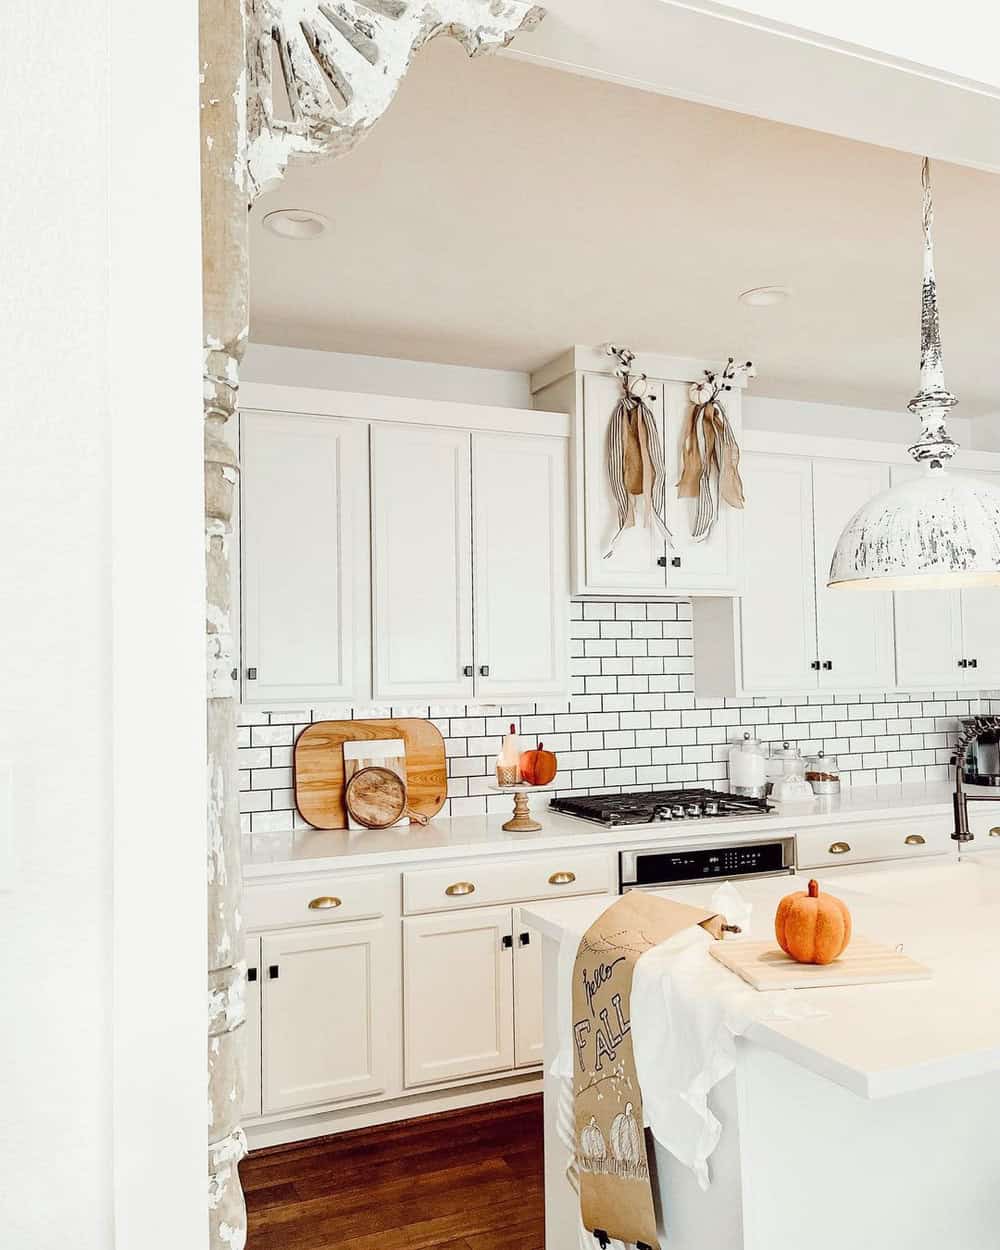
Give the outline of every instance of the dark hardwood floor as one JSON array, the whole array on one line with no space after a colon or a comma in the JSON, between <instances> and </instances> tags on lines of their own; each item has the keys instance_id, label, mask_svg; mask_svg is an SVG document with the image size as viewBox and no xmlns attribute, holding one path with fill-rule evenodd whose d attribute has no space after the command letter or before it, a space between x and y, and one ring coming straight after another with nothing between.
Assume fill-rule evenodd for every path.
<instances>
[{"instance_id":1,"label":"dark hardwood floor","mask_svg":"<svg viewBox=\"0 0 1000 1250\"><path fill-rule=\"evenodd\" d=\"M310 1142L255 1151L240 1165L249 1214L248 1250L544 1250L544 1235L541 1095L347 1133Z\"/></svg>"}]
</instances>

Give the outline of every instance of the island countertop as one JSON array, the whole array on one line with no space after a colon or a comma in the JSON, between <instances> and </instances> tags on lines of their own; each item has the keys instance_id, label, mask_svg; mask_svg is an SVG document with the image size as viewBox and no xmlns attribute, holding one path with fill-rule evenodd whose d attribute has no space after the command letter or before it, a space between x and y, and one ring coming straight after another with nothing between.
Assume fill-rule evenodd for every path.
<instances>
[{"instance_id":1,"label":"island countertop","mask_svg":"<svg viewBox=\"0 0 1000 1250\"><path fill-rule=\"evenodd\" d=\"M246 879L302 873L324 869L358 868L437 862L473 854L477 856L563 849L572 847L615 848L689 841L719 835L736 838L844 824L890 816L902 820L951 814L951 786L946 782L843 789L843 794L787 807L776 804L773 814L746 818L704 819L675 825L663 824L608 828L548 809L544 793L537 797L532 811L543 827L538 832L513 834L501 829L510 813L435 819L425 828L399 827L378 831L325 831L306 829L274 834L245 835L243 846L243 869Z\"/></svg>"},{"instance_id":2,"label":"island countertop","mask_svg":"<svg viewBox=\"0 0 1000 1250\"><path fill-rule=\"evenodd\" d=\"M879 1099L1000 1070L1000 861L988 854L968 855L953 863L882 865L819 873L824 889L845 900L853 913L855 932L896 947L931 967L930 980L792 991L828 1013L807 1019L753 1021L745 1037L867 1099ZM526 905L521 912L527 924L554 941L577 940L608 905L608 899L591 897ZM773 917L778 899L792 888L804 888L804 877L739 881L740 894L754 906L750 938L773 937ZM705 954L704 993L720 993L735 975ZM715 887L698 885L663 892L677 901L706 905Z\"/></svg>"}]
</instances>

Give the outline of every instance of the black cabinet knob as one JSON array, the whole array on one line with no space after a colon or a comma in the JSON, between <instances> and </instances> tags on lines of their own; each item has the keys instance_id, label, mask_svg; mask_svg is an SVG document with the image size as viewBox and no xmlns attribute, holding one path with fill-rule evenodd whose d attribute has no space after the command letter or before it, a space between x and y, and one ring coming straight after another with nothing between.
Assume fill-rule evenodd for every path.
<instances>
[{"instance_id":1,"label":"black cabinet knob","mask_svg":"<svg viewBox=\"0 0 1000 1250\"><path fill-rule=\"evenodd\" d=\"M530 932L523 932L519 934L519 945L523 947L530 944Z\"/></svg>"},{"instance_id":2,"label":"black cabinet knob","mask_svg":"<svg viewBox=\"0 0 1000 1250\"><path fill-rule=\"evenodd\" d=\"M480 667L479 673L483 677L489 677L490 673L490 668L487 664Z\"/></svg>"},{"instance_id":3,"label":"black cabinet knob","mask_svg":"<svg viewBox=\"0 0 1000 1250\"><path fill-rule=\"evenodd\" d=\"M278 979L279 975L279 965L270 965L268 969L268 975L270 980Z\"/></svg>"},{"instance_id":4,"label":"black cabinet knob","mask_svg":"<svg viewBox=\"0 0 1000 1250\"><path fill-rule=\"evenodd\" d=\"M811 663L811 668L816 671L820 670L821 666L821 662L817 659Z\"/></svg>"},{"instance_id":5,"label":"black cabinet knob","mask_svg":"<svg viewBox=\"0 0 1000 1250\"><path fill-rule=\"evenodd\" d=\"M676 556L671 559L671 563L672 567L676 568L680 568L682 564L681 557Z\"/></svg>"},{"instance_id":6,"label":"black cabinet knob","mask_svg":"<svg viewBox=\"0 0 1000 1250\"><path fill-rule=\"evenodd\" d=\"M257 680L257 667L251 667L247 669L247 680Z\"/></svg>"},{"instance_id":7,"label":"black cabinet knob","mask_svg":"<svg viewBox=\"0 0 1000 1250\"><path fill-rule=\"evenodd\" d=\"M832 661L827 661L823 662L822 667L823 669L828 671L832 670L833 666Z\"/></svg>"},{"instance_id":8,"label":"black cabinet knob","mask_svg":"<svg viewBox=\"0 0 1000 1250\"><path fill-rule=\"evenodd\" d=\"M969 661L969 667L975 669L978 667L978 660L974 658Z\"/></svg>"},{"instance_id":9,"label":"black cabinet knob","mask_svg":"<svg viewBox=\"0 0 1000 1250\"><path fill-rule=\"evenodd\" d=\"M969 661L965 659L960 659L958 662L958 667L963 668L963 669L969 667Z\"/></svg>"},{"instance_id":10,"label":"black cabinet knob","mask_svg":"<svg viewBox=\"0 0 1000 1250\"><path fill-rule=\"evenodd\" d=\"M503 936L501 942L503 949L512 949L513 945L513 936L508 934Z\"/></svg>"},{"instance_id":11,"label":"black cabinet knob","mask_svg":"<svg viewBox=\"0 0 1000 1250\"><path fill-rule=\"evenodd\" d=\"M466 665L463 669L463 675L468 678L474 677L474 666L470 665Z\"/></svg>"},{"instance_id":12,"label":"black cabinet knob","mask_svg":"<svg viewBox=\"0 0 1000 1250\"><path fill-rule=\"evenodd\" d=\"M249 967L247 971L247 982L253 983L257 981L258 977L258 971L256 967Z\"/></svg>"},{"instance_id":13,"label":"black cabinet knob","mask_svg":"<svg viewBox=\"0 0 1000 1250\"><path fill-rule=\"evenodd\" d=\"M666 556L660 556L657 561L658 566L666 568L667 564L667 560Z\"/></svg>"}]
</instances>

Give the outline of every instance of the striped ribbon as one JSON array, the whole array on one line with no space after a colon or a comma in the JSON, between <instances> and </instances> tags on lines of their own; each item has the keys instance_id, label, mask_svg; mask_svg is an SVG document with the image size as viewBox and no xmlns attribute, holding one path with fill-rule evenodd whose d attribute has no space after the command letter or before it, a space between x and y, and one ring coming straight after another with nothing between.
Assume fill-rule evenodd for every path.
<instances>
[{"instance_id":1,"label":"striped ribbon","mask_svg":"<svg viewBox=\"0 0 1000 1250\"><path fill-rule=\"evenodd\" d=\"M635 497L629 490L625 478L625 458L630 418L634 415L642 465L642 496L646 503L646 512L652 523L672 548L672 536L665 519L666 478L663 449L653 412L641 397L629 391L626 384L623 395L616 406L610 422L608 441L608 469L610 485L617 509L619 528L603 558L610 558L624 530L636 526Z\"/></svg>"}]
</instances>

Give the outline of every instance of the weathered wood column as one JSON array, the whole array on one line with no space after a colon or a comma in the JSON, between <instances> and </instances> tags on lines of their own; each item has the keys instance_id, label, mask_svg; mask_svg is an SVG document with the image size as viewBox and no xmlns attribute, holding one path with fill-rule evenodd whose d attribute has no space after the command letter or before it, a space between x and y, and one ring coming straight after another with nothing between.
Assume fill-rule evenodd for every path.
<instances>
[{"instance_id":1,"label":"weathered wood column","mask_svg":"<svg viewBox=\"0 0 1000 1250\"><path fill-rule=\"evenodd\" d=\"M416 50L439 33L457 38L471 55L501 47L542 19L542 9L513 0L200 0L202 95L201 155L203 239L206 598L208 767L208 1040L209 1218L211 1250L243 1250L246 1240L246 1212L237 1169L247 1147L240 1123L242 1098L241 1053L245 1019L236 720L238 685L232 624L232 541L238 465L231 419L236 410L240 361L248 338L248 211L254 198L280 179L290 157L315 159L347 153L388 108ZM277 119L272 108L271 64L276 50L293 116Z\"/></svg>"}]
</instances>

